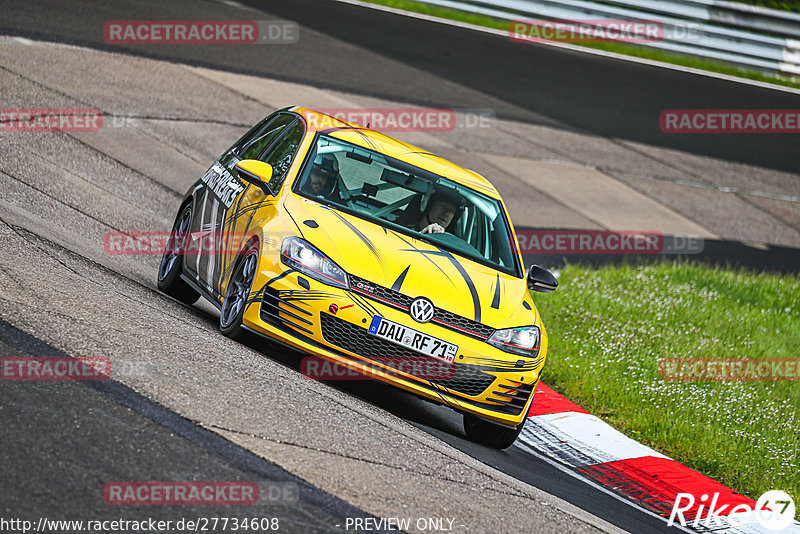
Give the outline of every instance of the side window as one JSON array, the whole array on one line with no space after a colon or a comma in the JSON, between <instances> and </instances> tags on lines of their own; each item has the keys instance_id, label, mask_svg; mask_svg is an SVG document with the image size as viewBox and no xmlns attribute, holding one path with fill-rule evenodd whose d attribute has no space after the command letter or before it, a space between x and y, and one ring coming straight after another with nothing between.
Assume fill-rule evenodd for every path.
<instances>
[{"instance_id":1,"label":"side window","mask_svg":"<svg viewBox=\"0 0 800 534\"><path fill-rule=\"evenodd\" d=\"M275 116L269 116L261 121L253 127L246 133L229 149L238 153L242 147L255 137L270 121L274 120Z\"/></svg>"},{"instance_id":2,"label":"side window","mask_svg":"<svg viewBox=\"0 0 800 534\"><path fill-rule=\"evenodd\" d=\"M243 159L258 159L259 156L296 117L286 114L280 114L265 125L254 135L250 136L236 148L237 154Z\"/></svg>"},{"instance_id":3,"label":"side window","mask_svg":"<svg viewBox=\"0 0 800 534\"><path fill-rule=\"evenodd\" d=\"M293 126L289 127L285 134L278 141L260 160L270 164L273 169L273 174L269 184L272 190L276 192L281 188L287 172L298 150L304 134L304 128L301 121L297 121Z\"/></svg>"}]
</instances>

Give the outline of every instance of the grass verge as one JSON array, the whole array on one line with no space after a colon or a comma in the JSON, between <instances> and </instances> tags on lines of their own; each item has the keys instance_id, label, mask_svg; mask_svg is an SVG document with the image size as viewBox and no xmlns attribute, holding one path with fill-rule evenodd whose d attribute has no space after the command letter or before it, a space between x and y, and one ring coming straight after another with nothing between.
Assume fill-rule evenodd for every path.
<instances>
[{"instance_id":1,"label":"grass verge","mask_svg":"<svg viewBox=\"0 0 800 534\"><path fill-rule=\"evenodd\" d=\"M758 6L773 9L794 12L800 12L800 5L798 5L796 1L790 0L733 0L734 2Z\"/></svg>"},{"instance_id":2,"label":"grass verge","mask_svg":"<svg viewBox=\"0 0 800 534\"><path fill-rule=\"evenodd\" d=\"M558 291L548 295L533 294L548 331L550 346L544 380L550 386L631 437L755 499L768 489L782 489L800 501L800 381L677 382L663 380L659 373L659 360L677 357L719 359L746 356L752 358L800 358L800 278L685 264L663 264L643 266L604 267L599 270L570 266L561 271Z\"/></svg>"},{"instance_id":3,"label":"grass verge","mask_svg":"<svg viewBox=\"0 0 800 534\"><path fill-rule=\"evenodd\" d=\"M723 74L795 88L800 88L800 81L787 77L775 76L761 72L743 69L721 62L685 55L670 53L645 47L621 43L575 43L579 46L647 59ZM509 21L487 16L418 2L411 0L362 0L370 3L480 26L496 29L508 32L509 28ZM529 43L520 43L520 46L525 46ZM520 19L526 18L520 14Z\"/></svg>"}]
</instances>

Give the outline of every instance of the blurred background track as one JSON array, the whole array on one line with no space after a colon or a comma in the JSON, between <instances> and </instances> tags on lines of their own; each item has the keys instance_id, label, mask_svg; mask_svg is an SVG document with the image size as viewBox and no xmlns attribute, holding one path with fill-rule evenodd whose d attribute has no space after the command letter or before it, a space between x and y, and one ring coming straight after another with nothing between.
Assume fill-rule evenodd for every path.
<instances>
[{"instance_id":1,"label":"blurred background track","mask_svg":"<svg viewBox=\"0 0 800 534\"><path fill-rule=\"evenodd\" d=\"M339 106L417 105L489 111L497 117L490 132L461 128L445 135L400 135L405 139L453 159L491 178L507 198L516 226L652 230L751 243L800 247L800 134L665 134L659 130L659 113L666 108L755 108L800 109L798 94L550 47L513 43L509 38L456 28L330 0L244 1L258 10L215 2L73 2L43 1L2 3L6 14L0 28L5 33L71 42L146 57L159 57L186 64L304 84L299 92L256 80L247 83L219 71L211 77L234 92L254 98L234 110L221 94L204 110L195 108L189 115L245 125L256 121L253 105L260 103L270 108L292 104ZM190 18L206 19L289 19L301 24L301 39L294 45L108 45L103 39L103 26L108 20ZM155 97L171 86L128 85L127 91L143 90L142 109L132 102L125 109L105 108L96 97L104 90L121 88L112 71L95 73L93 61L86 61L63 90L105 111L149 117L186 117L183 98ZM13 70L31 80L63 79L63 66L19 60ZM13 104L13 94L4 93L6 103Z\"/></svg>"}]
</instances>

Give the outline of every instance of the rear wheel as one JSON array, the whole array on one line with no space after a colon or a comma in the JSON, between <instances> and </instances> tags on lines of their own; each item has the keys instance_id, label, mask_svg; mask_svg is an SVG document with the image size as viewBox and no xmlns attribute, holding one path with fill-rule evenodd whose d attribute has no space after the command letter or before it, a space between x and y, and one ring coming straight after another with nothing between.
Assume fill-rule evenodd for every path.
<instances>
[{"instance_id":1,"label":"rear wheel","mask_svg":"<svg viewBox=\"0 0 800 534\"><path fill-rule=\"evenodd\" d=\"M510 447L515 441L521 432L525 422L524 420L515 428L509 428L501 426L479 418L470 414L464 414L463 419L463 424L466 435L471 441L495 448L500 449L504 449Z\"/></svg>"},{"instance_id":2,"label":"rear wheel","mask_svg":"<svg viewBox=\"0 0 800 534\"><path fill-rule=\"evenodd\" d=\"M257 268L258 256L258 248L257 243L251 241L240 255L235 269L228 285L225 297L223 301L219 324L221 332L226 336L235 339L241 339L245 336L246 332L242 326L242 318L247 305Z\"/></svg>"},{"instance_id":3,"label":"rear wheel","mask_svg":"<svg viewBox=\"0 0 800 534\"><path fill-rule=\"evenodd\" d=\"M201 295L191 287L180 277L182 270L182 260L191 223L192 215L192 206L191 202L185 205L179 213L173 226L172 231L159 266L157 286L163 292L186 304L194 304Z\"/></svg>"}]
</instances>

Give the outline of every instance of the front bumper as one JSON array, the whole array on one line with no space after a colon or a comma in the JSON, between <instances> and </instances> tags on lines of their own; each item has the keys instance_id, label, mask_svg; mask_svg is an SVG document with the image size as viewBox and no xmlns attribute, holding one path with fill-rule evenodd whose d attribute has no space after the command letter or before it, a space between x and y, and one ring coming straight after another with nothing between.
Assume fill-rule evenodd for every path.
<instances>
[{"instance_id":1,"label":"front bumper","mask_svg":"<svg viewBox=\"0 0 800 534\"><path fill-rule=\"evenodd\" d=\"M516 427L527 414L546 356L546 348L541 350L536 358L524 358L500 351L471 334L452 328L453 317L447 317L449 326L430 323L418 324L385 294L380 298L359 291L339 289L318 282L292 270L279 273L261 272L252 286L262 288L254 293L243 319L244 325L254 331L305 352L343 366L364 375L388 383L459 411L469 413L505 426ZM451 364L424 355L372 335L368 331L370 320L377 315L459 345L455 361Z\"/></svg>"}]
</instances>

